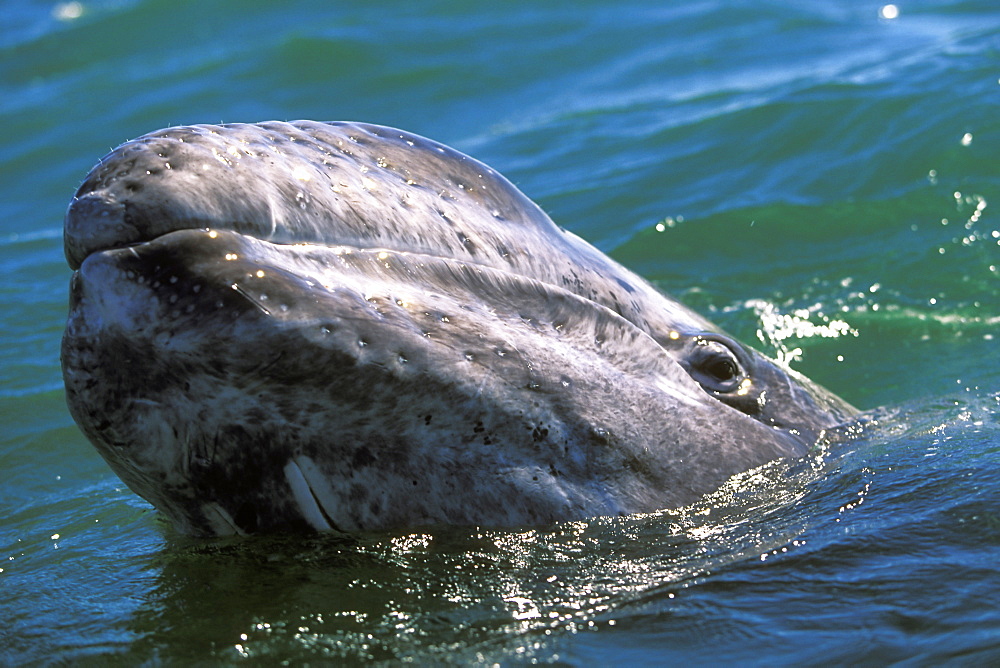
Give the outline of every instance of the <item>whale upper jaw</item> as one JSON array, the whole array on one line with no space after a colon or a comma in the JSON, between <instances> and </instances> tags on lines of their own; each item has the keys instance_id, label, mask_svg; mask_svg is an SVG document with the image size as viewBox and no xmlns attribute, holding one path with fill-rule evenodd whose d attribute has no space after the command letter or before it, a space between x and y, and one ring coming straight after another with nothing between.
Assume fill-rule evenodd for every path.
<instances>
[{"instance_id":1,"label":"whale upper jaw","mask_svg":"<svg viewBox=\"0 0 1000 668\"><path fill-rule=\"evenodd\" d=\"M66 216L66 258L75 270L62 358L69 406L74 419L124 482L163 511L182 532L208 535L286 529L355 530L431 524L531 524L651 510L688 503L737 473L780 457L801 456L855 411L832 395L715 331L709 323L572 235L560 231L536 206L487 166L425 139L373 125L301 123L171 129L126 145L104 159L79 190ZM742 381L712 378L726 363L736 365Z\"/></svg>"}]
</instances>

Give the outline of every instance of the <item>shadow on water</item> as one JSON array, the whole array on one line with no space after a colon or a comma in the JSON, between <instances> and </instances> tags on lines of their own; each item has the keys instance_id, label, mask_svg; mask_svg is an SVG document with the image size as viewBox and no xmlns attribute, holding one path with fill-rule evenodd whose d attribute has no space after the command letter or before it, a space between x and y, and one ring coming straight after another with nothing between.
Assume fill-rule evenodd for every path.
<instances>
[{"instance_id":1,"label":"shadow on water","mask_svg":"<svg viewBox=\"0 0 1000 668\"><path fill-rule=\"evenodd\" d=\"M580 662L647 660L652 656L757 662L776 653L799 664L862 660L879 663L921 656L929 660L983 657L998 651L991 604L1000 594L999 569L991 558L1000 542L1000 502L994 493L1000 478L998 398L946 402L877 414L863 437L795 463L776 463L742 475L695 505L680 510L522 530L440 529L394 534L253 537L202 542L173 536L166 551L152 557L160 576L128 624L135 637L127 659L164 661L323 658L353 661Z\"/></svg>"}]
</instances>

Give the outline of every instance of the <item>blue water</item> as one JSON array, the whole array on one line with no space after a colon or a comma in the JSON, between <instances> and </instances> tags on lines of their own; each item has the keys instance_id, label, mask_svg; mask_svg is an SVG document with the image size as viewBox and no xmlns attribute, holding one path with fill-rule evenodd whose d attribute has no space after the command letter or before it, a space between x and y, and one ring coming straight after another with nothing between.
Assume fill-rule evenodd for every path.
<instances>
[{"instance_id":1,"label":"blue water","mask_svg":"<svg viewBox=\"0 0 1000 668\"><path fill-rule=\"evenodd\" d=\"M878 3L840 1L459 3L171 2L155 0L61 3L10 0L0 26L0 491L0 664L307 662L604 663L985 664L1000 662L1000 359L1000 11L988 0L900 2L896 19ZM494 166L546 209L552 217L729 330L871 412L873 424L861 440L744 475L692 507L648 515L517 530L442 529L388 534L197 541L178 536L117 480L73 424L65 408L58 356L70 272L62 256L61 217L82 176L115 144L169 124L300 118L361 120L397 126L443 141Z\"/></svg>"}]
</instances>

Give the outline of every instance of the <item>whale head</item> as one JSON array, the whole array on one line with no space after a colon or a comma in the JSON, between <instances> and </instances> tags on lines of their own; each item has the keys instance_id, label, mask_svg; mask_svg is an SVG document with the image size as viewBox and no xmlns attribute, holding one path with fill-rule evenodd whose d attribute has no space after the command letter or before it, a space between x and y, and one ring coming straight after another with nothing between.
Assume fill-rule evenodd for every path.
<instances>
[{"instance_id":1,"label":"whale head","mask_svg":"<svg viewBox=\"0 0 1000 668\"><path fill-rule=\"evenodd\" d=\"M103 158L82 184L65 215L65 252L73 272L62 360L68 405L78 425L122 480L187 534L212 535L293 529L354 531L434 524L523 525L654 510L689 503L735 474L781 457L800 457L851 419L855 410L827 391L736 341L571 233L558 228L536 205L491 168L445 146L399 130L363 124L302 122L168 128L127 143Z\"/></svg>"}]
</instances>

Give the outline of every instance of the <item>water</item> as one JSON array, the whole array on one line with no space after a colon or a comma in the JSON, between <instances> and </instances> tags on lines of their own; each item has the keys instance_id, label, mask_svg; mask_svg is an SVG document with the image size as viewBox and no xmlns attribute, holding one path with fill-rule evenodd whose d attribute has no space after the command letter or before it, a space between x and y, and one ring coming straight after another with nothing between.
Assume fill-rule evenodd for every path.
<instances>
[{"instance_id":1,"label":"water","mask_svg":"<svg viewBox=\"0 0 1000 668\"><path fill-rule=\"evenodd\" d=\"M896 19L881 18L879 3L849 2L527 3L295 3L120 1L72 3L7 1L0 36L0 357L0 663L203 663L343 660L607 663L987 663L1000 657L1000 389L997 348L1000 337L1000 68L1000 15L988 0L900 2ZM69 276L61 251L61 217L78 182L103 153L127 139L170 124L298 118L363 120L399 126L453 145L495 166L565 225L747 341L790 363L875 416L866 437L811 457L749 473L689 509L521 530L442 529L361 536L197 541L174 535L148 506L122 486L75 428L64 406L58 355Z\"/></svg>"}]
</instances>

